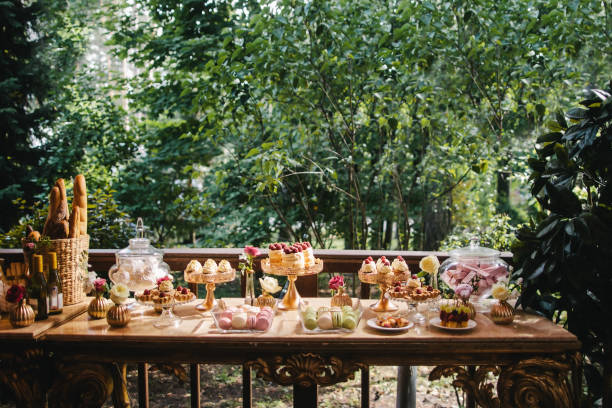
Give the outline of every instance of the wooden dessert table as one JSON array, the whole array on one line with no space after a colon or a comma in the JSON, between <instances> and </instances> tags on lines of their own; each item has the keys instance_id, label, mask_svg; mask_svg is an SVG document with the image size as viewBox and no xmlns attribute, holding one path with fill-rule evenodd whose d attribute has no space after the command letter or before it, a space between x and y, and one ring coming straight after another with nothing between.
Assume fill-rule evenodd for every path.
<instances>
[{"instance_id":1,"label":"wooden dessert table","mask_svg":"<svg viewBox=\"0 0 612 408\"><path fill-rule=\"evenodd\" d=\"M375 314L366 306L376 300L363 300L364 315L354 333L328 334L308 334L302 330L297 310L278 313L270 330L261 334L222 334L217 330L209 313L199 313L191 304L175 307L175 314L185 319L178 328L160 330L153 327L154 313L146 308L140 314L135 310L128 328L111 329L104 320L92 320L85 314L47 331L44 336L45 349L58 358L59 376L49 390L49 401L62 401L62 406L100 406L112 395L116 406L130 406L120 374L127 362L242 364L252 368L259 376L283 385L294 385L299 397L294 400L294 406L316 406L317 385L330 385L350 379L358 369L373 365L419 365L436 366L429 379L455 375L455 384L470 394L478 405L488 407L576 407L578 395L573 391L580 387L580 344L574 335L542 318L527 314L519 314L511 326L496 326L484 315L477 315L478 326L470 332L460 333L442 331L433 327L417 326L405 332L394 334L384 333L367 327L366 321ZM330 299L310 298L309 302L314 305L328 303ZM496 386L490 382L488 372L499 376Z\"/></svg>"},{"instance_id":2,"label":"wooden dessert table","mask_svg":"<svg viewBox=\"0 0 612 408\"><path fill-rule=\"evenodd\" d=\"M66 322L85 312L90 299L86 299L86 302L75 305L64 307L63 313L56 315L50 315L48 319L36 322L30 326L22 328L14 328L10 323L7 315L3 314L0 324L0 382L13 391L18 406L34 407L45 406L45 384L38 380L41 376L46 377L44 373L50 369L48 360L41 341L45 333L50 329Z\"/></svg>"}]
</instances>

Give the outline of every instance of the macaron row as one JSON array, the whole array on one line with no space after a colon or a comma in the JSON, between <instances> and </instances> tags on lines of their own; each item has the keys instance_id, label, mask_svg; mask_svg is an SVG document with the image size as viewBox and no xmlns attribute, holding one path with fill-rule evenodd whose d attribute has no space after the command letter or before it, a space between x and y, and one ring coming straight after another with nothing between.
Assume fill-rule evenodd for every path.
<instances>
[{"instance_id":1,"label":"macaron row","mask_svg":"<svg viewBox=\"0 0 612 408\"><path fill-rule=\"evenodd\" d=\"M248 305L243 305L236 307L231 307L220 312L216 312L215 315L219 328L223 330L248 330L265 331L269 329L272 323L274 315L274 311L268 306L260 308Z\"/></svg>"},{"instance_id":2,"label":"macaron row","mask_svg":"<svg viewBox=\"0 0 612 408\"><path fill-rule=\"evenodd\" d=\"M315 311L315 310L312 306L308 306L302 313L302 319L307 330L314 330L318 328L322 330L329 330L342 328L350 330L354 330L359 320L359 312L348 306L327 308L329 307L321 307Z\"/></svg>"}]
</instances>

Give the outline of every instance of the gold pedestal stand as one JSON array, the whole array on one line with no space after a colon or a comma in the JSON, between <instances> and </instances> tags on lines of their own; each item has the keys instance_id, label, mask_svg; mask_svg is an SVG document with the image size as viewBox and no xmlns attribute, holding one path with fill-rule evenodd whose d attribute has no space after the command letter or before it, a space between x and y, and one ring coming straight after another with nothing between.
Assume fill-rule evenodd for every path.
<instances>
[{"instance_id":1,"label":"gold pedestal stand","mask_svg":"<svg viewBox=\"0 0 612 408\"><path fill-rule=\"evenodd\" d=\"M406 281L410 275L406 273L393 273L393 272L385 274L373 273L366 273L359 269L358 276L361 282L374 285L378 285L381 293L380 298L375 304L370 305L370 308L375 312L396 312L400 307L391 301L390 295L388 295L388 291L393 288L393 283L397 281Z\"/></svg>"},{"instance_id":2,"label":"gold pedestal stand","mask_svg":"<svg viewBox=\"0 0 612 408\"><path fill-rule=\"evenodd\" d=\"M196 306L196 309L202 311L208 311L213 309L217 304L217 300L215 299L214 292L217 284L229 282L235 280L236 271L233 269L229 272L206 274L201 274L185 273L184 276L185 281L189 283L202 284L206 284L206 291L207 291L205 300L200 304Z\"/></svg>"},{"instance_id":3,"label":"gold pedestal stand","mask_svg":"<svg viewBox=\"0 0 612 408\"><path fill-rule=\"evenodd\" d=\"M271 266L269 258L261 260L261 266L264 273L279 276L285 276L288 278L289 284L287 291L281 302L279 303L278 308L284 310L297 310L301 299L295 284L296 280L301 276L315 275L319 273L323 270L323 261L319 259L315 259L315 263L307 268L290 268L272 265Z\"/></svg>"}]
</instances>

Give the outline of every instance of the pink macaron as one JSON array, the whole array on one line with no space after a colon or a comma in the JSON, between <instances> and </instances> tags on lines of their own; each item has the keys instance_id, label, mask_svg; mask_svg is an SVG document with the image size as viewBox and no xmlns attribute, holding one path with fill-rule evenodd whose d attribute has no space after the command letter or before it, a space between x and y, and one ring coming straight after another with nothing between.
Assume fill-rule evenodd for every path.
<instances>
[{"instance_id":1,"label":"pink macaron","mask_svg":"<svg viewBox=\"0 0 612 408\"><path fill-rule=\"evenodd\" d=\"M218 320L219 328L224 330L228 330L232 328L232 322L230 318L224 317L222 317Z\"/></svg>"}]
</instances>

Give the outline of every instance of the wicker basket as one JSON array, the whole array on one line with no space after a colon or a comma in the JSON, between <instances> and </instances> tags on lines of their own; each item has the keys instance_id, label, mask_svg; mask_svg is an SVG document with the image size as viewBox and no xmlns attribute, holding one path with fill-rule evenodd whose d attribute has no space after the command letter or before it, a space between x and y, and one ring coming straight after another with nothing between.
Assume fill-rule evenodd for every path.
<instances>
[{"instance_id":1,"label":"wicker basket","mask_svg":"<svg viewBox=\"0 0 612 408\"><path fill-rule=\"evenodd\" d=\"M72 305L85 301L84 285L84 281L87 275L87 270L89 247L89 235L85 235L77 238L51 240L53 250L57 253L58 269L62 284L64 305Z\"/></svg>"}]
</instances>

